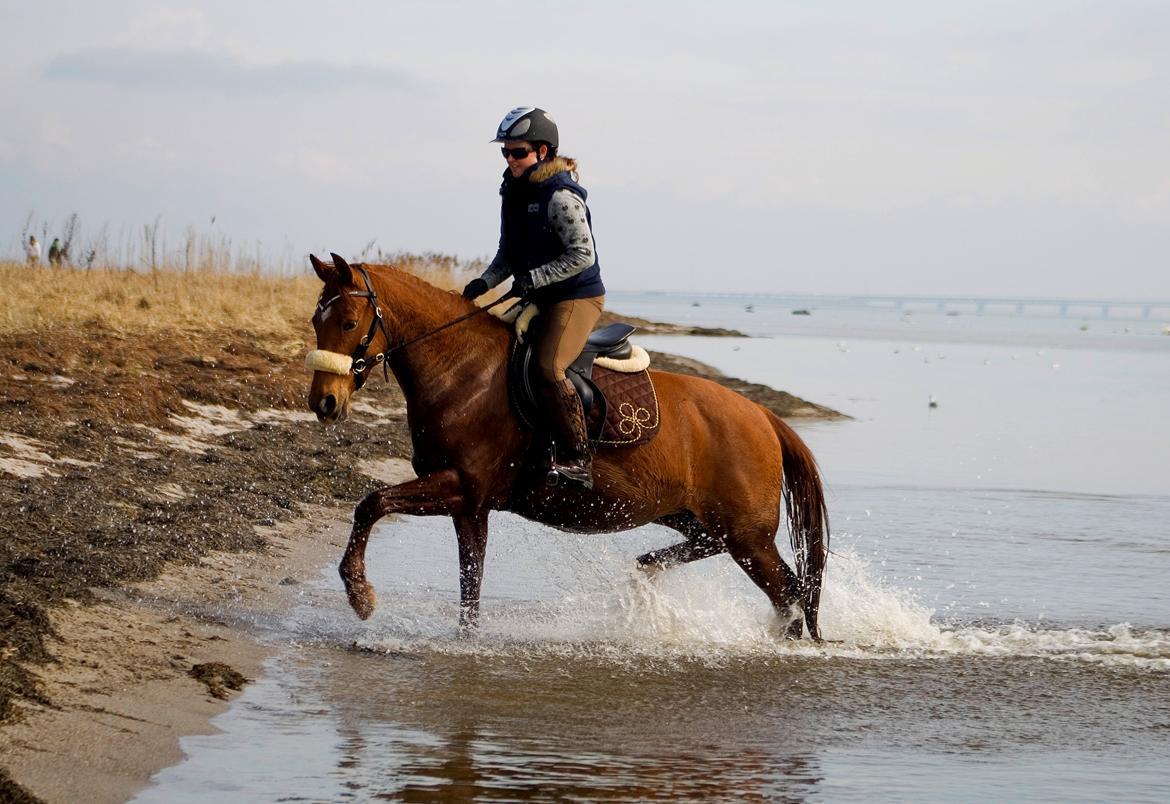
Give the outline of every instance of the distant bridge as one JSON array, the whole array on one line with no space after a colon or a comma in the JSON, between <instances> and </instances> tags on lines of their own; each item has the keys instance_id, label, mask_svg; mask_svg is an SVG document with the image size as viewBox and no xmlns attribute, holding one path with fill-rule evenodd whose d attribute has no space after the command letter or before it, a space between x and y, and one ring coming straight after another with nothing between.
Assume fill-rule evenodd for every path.
<instances>
[{"instance_id":1,"label":"distant bridge","mask_svg":"<svg viewBox=\"0 0 1170 804\"><path fill-rule=\"evenodd\" d=\"M965 296L942 297L930 296L889 296L797 295L781 294L784 301L804 306L826 305L882 308L902 310L927 309L943 312L1038 314L1083 317L1091 315L1107 318L1111 317L1148 320L1156 316L1170 319L1170 301L1077 299L1060 299L1029 297L998 297L994 298Z\"/></svg>"}]
</instances>

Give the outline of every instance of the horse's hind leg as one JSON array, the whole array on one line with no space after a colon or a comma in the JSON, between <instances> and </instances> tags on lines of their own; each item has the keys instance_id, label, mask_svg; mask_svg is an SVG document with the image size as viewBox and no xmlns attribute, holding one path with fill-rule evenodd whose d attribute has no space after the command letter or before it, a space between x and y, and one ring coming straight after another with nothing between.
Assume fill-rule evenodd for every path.
<instances>
[{"instance_id":1,"label":"horse's hind leg","mask_svg":"<svg viewBox=\"0 0 1170 804\"><path fill-rule=\"evenodd\" d=\"M710 535L697 517L690 510L661 517L657 522L681 533L686 537L686 541L643 554L636 559L640 570L653 574L660 570L721 554L727 550L723 541Z\"/></svg>"},{"instance_id":2,"label":"horse's hind leg","mask_svg":"<svg viewBox=\"0 0 1170 804\"><path fill-rule=\"evenodd\" d=\"M703 537L693 541L686 541L646 553L637 558L639 569L652 574L667 568L711 557L725 552L726 548L722 543L708 537Z\"/></svg>"},{"instance_id":3,"label":"horse's hind leg","mask_svg":"<svg viewBox=\"0 0 1170 804\"><path fill-rule=\"evenodd\" d=\"M799 610L799 599L797 578L781 557L774 541L774 533L768 533L766 539L748 541L728 537L727 548L732 557L752 580L768 597L780 618L787 624L785 635L786 639L800 639L803 634L804 623Z\"/></svg>"}]
</instances>

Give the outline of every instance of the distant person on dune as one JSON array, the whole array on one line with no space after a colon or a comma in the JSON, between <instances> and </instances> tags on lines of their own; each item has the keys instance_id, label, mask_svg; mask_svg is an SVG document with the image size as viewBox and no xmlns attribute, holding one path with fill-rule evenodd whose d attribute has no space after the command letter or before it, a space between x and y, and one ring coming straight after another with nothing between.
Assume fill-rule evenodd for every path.
<instances>
[{"instance_id":1,"label":"distant person on dune","mask_svg":"<svg viewBox=\"0 0 1170 804\"><path fill-rule=\"evenodd\" d=\"M494 142L499 142L507 165L501 187L501 232L497 253L484 274L467 285L462 294L472 300L512 276L514 294L538 305L545 324L536 354L544 382L544 401L556 445L556 469L567 479L592 487L592 464L582 404L565 370L580 353L603 309L604 291L584 188L577 181L576 160L558 155L559 133L556 123L542 108L519 106L507 114L497 128Z\"/></svg>"},{"instance_id":2,"label":"distant person on dune","mask_svg":"<svg viewBox=\"0 0 1170 804\"><path fill-rule=\"evenodd\" d=\"M26 256L28 265L33 266L39 265L41 256L41 247L35 235L30 235L28 241L25 245Z\"/></svg>"},{"instance_id":3,"label":"distant person on dune","mask_svg":"<svg viewBox=\"0 0 1170 804\"><path fill-rule=\"evenodd\" d=\"M54 238L48 253L48 259L51 265L58 266L62 264L64 257L64 250L61 245L59 238Z\"/></svg>"}]
</instances>

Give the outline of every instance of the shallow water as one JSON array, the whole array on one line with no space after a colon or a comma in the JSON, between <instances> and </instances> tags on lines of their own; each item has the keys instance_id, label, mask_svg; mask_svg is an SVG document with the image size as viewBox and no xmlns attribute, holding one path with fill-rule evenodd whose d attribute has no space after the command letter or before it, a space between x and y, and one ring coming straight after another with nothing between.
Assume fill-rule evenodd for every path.
<instances>
[{"instance_id":1,"label":"shallow water","mask_svg":"<svg viewBox=\"0 0 1170 804\"><path fill-rule=\"evenodd\" d=\"M454 533L447 522L412 517L378 526L368 562L381 604L372 620L360 624L349 611L331 566L283 621L259 624L282 647L261 678L216 721L223 734L183 739L187 760L161 773L139 800L332 800L752 798L775 800L1165 800L1170 794L1170 539L1170 474L1164 468L1170 449L1170 352L1151 330L1126 344L1081 341L1069 322L985 320L952 337L910 335L900 314L854 312L840 316L861 338L792 337L751 339L643 338L648 347L695 356L738 376L790 390L856 417L801 427L827 478L834 534L821 623L832 645L778 642L768 603L729 560L720 556L647 580L631 569L634 555L672 541L672 533L656 526L605 538L556 533L506 514L493 515L480 635L459 638ZM727 310L710 323L750 330L764 304L752 318ZM755 328L764 336L792 325L776 315ZM680 321L689 311L680 308L645 314ZM919 320L916 333L952 324Z\"/></svg>"}]
</instances>

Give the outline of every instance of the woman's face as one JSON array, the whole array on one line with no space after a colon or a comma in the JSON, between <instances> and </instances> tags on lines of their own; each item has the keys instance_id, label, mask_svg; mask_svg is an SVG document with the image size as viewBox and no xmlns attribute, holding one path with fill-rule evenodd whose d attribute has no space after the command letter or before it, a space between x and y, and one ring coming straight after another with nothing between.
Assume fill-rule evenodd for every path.
<instances>
[{"instance_id":1,"label":"woman's face","mask_svg":"<svg viewBox=\"0 0 1170 804\"><path fill-rule=\"evenodd\" d=\"M538 155L532 143L527 141L510 141L504 142L503 147L506 161L513 177L518 178L531 166L538 161ZM527 151L522 158L516 158L516 154L521 151Z\"/></svg>"}]
</instances>

